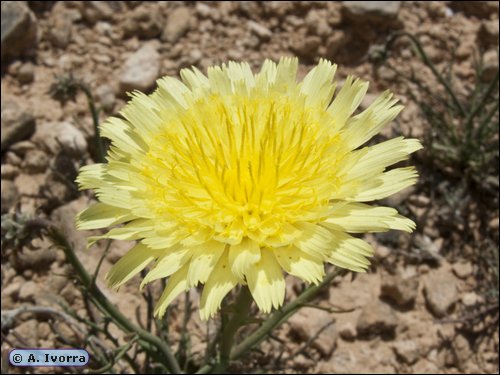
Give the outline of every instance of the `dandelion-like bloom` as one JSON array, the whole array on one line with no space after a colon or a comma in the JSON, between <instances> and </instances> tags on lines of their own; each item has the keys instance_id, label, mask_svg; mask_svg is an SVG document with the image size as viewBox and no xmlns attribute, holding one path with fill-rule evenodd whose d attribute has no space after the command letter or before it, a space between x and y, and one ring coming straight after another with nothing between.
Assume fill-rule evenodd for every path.
<instances>
[{"instance_id":1,"label":"dandelion-like bloom","mask_svg":"<svg viewBox=\"0 0 500 375\"><path fill-rule=\"evenodd\" d=\"M123 224L92 240L103 238L139 241L136 245L114 265L107 277L111 287L118 287L152 263L141 285L168 276L168 282L155 308L155 315L162 316L170 302L182 292L204 283L200 304L200 317L207 319L216 313L225 295L238 284L247 285L260 311L267 312L282 305L285 293L284 272L311 283L319 283L324 276L324 264L329 263L354 271L363 271L368 267L372 249L368 243L347 233L381 232L393 229L411 232L415 226L411 220L400 216L394 208L367 205L363 202L381 199L415 183L417 174L413 167L386 169L422 147L417 140L400 137L367 147L359 148L396 117L402 108L389 92L385 92L361 113L354 115L368 88L368 83L349 77L334 97L336 65L322 59L299 84L296 80L297 58L282 58L277 64L266 59L259 74L253 74L248 64L230 62L226 65L208 68L207 77L195 68L181 70L182 82L172 77L158 79L158 89L150 96L135 92L131 101L121 112L122 118L112 117L101 126L101 135L112 140L107 163L82 167L78 180L82 189L95 189L99 201L78 216L78 229L94 229Z\"/></svg>"}]
</instances>

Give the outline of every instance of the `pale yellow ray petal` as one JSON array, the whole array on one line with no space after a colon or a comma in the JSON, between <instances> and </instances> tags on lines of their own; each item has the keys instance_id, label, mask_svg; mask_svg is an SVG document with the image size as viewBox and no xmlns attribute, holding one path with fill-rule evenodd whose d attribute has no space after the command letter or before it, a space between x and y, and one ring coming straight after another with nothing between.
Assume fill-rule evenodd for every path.
<instances>
[{"instance_id":1,"label":"pale yellow ray petal","mask_svg":"<svg viewBox=\"0 0 500 375\"><path fill-rule=\"evenodd\" d=\"M192 248L193 255L189 267L187 278L189 287L193 287L200 283L204 284L214 269L219 259L223 254L226 245L221 242L212 240Z\"/></svg>"},{"instance_id":2,"label":"pale yellow ray petal","mask_svg":"<svg viewBox=\"0 0 500 375\"><path fill-rule=\"evenodd\" d=\"M104 123L100 125L100 135L111 140L114 145L121 150L131 154L143 154L147 152L149 146L144 141L134 130L132 126L128 121L115 117L111 117L104 122Z\"/></svg>"},{"instance_id":3,"label":"pale yellow ray petal","mask_svg":"<svg viewBox=\"0 0 500 375\"><path fill-rule=\"evenodd\" d=\"M129 280L134 276L141 271L151 262L160 255L160 252L150 249L146 246L140 243L139 243L127 252L110 270L106 275L106 279L111 288L117 288L121 285Z\"/></svg>"},{"instance_id":4,"label":"pale yellow ray petal","mask_svg":"<svg viewBox=\"0 0 500 375\"><path fill-rule=\"evenodd\" d=\"M162 110L161 115L168 115L168 110L175 110L186 109L190 100L190 96L191 92L187 86L176 78L166 76L157 80L158 88L153 97L153 99Z\"/></svg>"},{"instance_id":5,"label":"pale yellow ray petal","mask_svg":"<svg viewBox=\"0 0 500 375\"><path fill-rule=\"evenodd\" d=\"M328 262L340 267L348 269L357 272L365 272L371 262L367 259L373 255L373 249L368 243L358 238L353 237L343 232L333 231L334 237L333 245L328 260Z\"/></svg>"},{"instance_id":6,"label":"pale yellow ray petal","mask_svg":"<svg viewBox=\"0 0 500 375\"><path fill-rule=\"evenodd\" d=\"M328 108L327 110L334 120L333 129L335 131L342 129L350 117L358 107L360 104L367 91L369 83L359 79L355 79L351 76L348 76L343 86L333 100L332 104Z\"/></svg>"},{"instance_id":7,"label":"pale yellow ray petal","mask_svg":"<svg viewBox=\"0 0 500 375\"><path fill-rule=\"evenodd\" d=\"M348 120L344 132L345 137L344 142L351 150L360 146L369 140L396 117L403 108L401 105L395 105L398 100L396 99L392 99L393 94L389 91L385 91L364 111L358 115Z\"/></svg>"},{"instance_id":8,"label":"pale yellow ray petal","mask_svg":"<svg viewBox=\"0 0 500 375\"><path fill-rule=\"evenodd\" d=\"M260 260L261 256L261 250L259 245L254 241L248 238L244 238L239 244L235 245L231 245L229 252L228 259L231 271L239 278L244 280L244 276L249 268L251 268Z\"/></svg>"},{"instance_id":9,"label":"pale yellow ray petal","mask_svg":"<svg viewBox=\"0 0 500 375\"><path fill-rule=\"evenodd\" d=\"M147 284L158 279L167 277L177 272L180 268L189 263L192 253L191 249L180 247L176 247L163 251L155 264L143 279L140 287L143 288Z\"/></svg>"},{"instance_id":10,"label":"pale yellow ray petal","mask_svg":"<svg viewBox=\"0 0 500 375\"><path fill-rule=\"evenodd\" d=\"M183 81L193 92L199 90L203 91L208 90L209 86L209 80L200 70L195 67L188 68L180 70L180 75Z\"/></svg>"},{"instance_id":11,"label":"pale yellow ray petal","mask_svg":"<svg viewBox=\"0 0 500 375\"><path fill-rule=\"evenodd\" d=\"M246 275L249 289L256 303L261 311L265 313L270 312L272 307L279 308L283 303L285 295L285 282L281 268L274 255L273 254L271 249L263 249L261 259L254 267L249 268Z\"/></svg>"},{"instance_id":12,"label":"pale yellow ray petal","mask_svg":"<svg viewBox=\"0 0 500 375\"><path fill-rule=\"evenodd\" d=\"M274 254L279 264L286 272L307 282L318 284L324 278L324 267L323 262L314 257L313 257L293 246L289 246L285 247L281 247L273 249Z\"/></svg>"},{"instance_id":13,"label":"pale yellow ray petal","mask_svg":"<svg viewBox=\"0 0 500 375\"><path fill-rule=\"evenodd\" d=\"M330 103L335 90L335 86L332 82L334 76L338 65L332 63L325 59L321 59L316 67L313 68L304 78L300 86L300 92L306 96L306 105L317 106L323 109Z\"/></svg>"},{"instance_id":14,"label":"pale yellow ray petal","mask_svg":"<svg viewBox=\"0 0 500 375\"><path fill-rule=\"evenodd\" d=\"M398 214L397 210L393 208L380 206L376 207L360 203L356 203L352 202L341 205L332 211L332 215L321 224L333 230L342 231L353 233L376 232L384 232L391 229L402 230L410 233L415 227L414 222Z\"/></svg>"},{"instance_id":15,"label":"pale yellow ray petal","mask_svg":"<svg viewBox=\"0 0 500 375\"><path fill-rule=\"evenodd\" d=\"M298 229L302 231L302 235L294 241L294 245L301 250L306 253L321 260L325 260L331 247L332 235L330 231L318 225L307 222L298 222L293 225Z\"/></svg>"},{"instance_id":16,"label":"pale yellow ray petal","mask_svg":"<svg viewBox=\"0 0 500 375\"><path fill-rule=\"evenodd\" d=\"M132 215L129 210L110 206L103 203L96 203L89 207L77 215L76 227L80 230L88 230L107 227L125 222L136 218L135 215Z\"/></svg>"},{"instance_id":17,"label":"pale yellow ray petal","mask_svg":"<svg viewBox=\"0 0 500 375\"><path fill-rule=\"evenodd\" d=\"M107 168L107 164L92 164L80 168L79 174L76 180L79 186L80 190L97 188L102 186L106 183L103 182L104 178Z\"/></svg>"},{"instance_id":18,"label":"pale yellow ray petal","mask_svg":"<svg viewBox=\"0 0 500 375\"><path fill-rule=\"evenodd\" d=\"M416 183L418 178L418 174L414 167L408 167L406 168L399 168L388 171L373 177L361 184L358 189L358 193L349 198L349 200L363 202L381 199L385 198L402 190Z\"/></svg>"},{"instance_id":19,"label":"pale yellow ray petal","mask_svg":"<svg viewBox=\"0 0 500 375\"><path fill-rule=\"evenodd\" d=\"M226 250L219 260L216 266L210 275L204 286L200 302L200 309L199 311L201 319L206 320L209 318L214 316L220 307L222 301L229 291L235 287L238 283L238 279L230 270L228 262L228 251Z\"/></svg>"},{"instance_id":20,"label":"pale yellow ray petal","mask_svg":"<svg viewBox=\"0 0 500 375\"><path fill-rule=\"evenodd\" d=\"M165 313L168 306L179 294L188 289L187 284L187 280L188 264L186 264L168 279L166 287L163 292L160 298L155 306L154 312L154 316L161 318Z\"/></svg>"},{"instance_id":21,"label":"pale yellow ray petal","mask_svg":"<svg viewBox=\"0 0 500 375\"><path fill-rule=\"evenodd\" d=\"M273 86L274 91L281 92L286 92L293 93L296 87L297 87L296 78L298 67L298 59L294 57L282 57L279 61L276 68L276 76Z\"/></svg>"},{"instance_id":22,"label":"pale yellow ray petal","mask_svg":"<svg viewBox=\"0 0 500 375\"><path fill-rule=\"evenodd\" d=\"M399 137L387 141L352 152L339 166L339 173L344 175L343 180L349 181L361 178L362 179L372 175L378 174L384 171L386 167L407 159L408 155L422 148L421 143L416 139L406 139Z\"/></svg>"}]
</instances>

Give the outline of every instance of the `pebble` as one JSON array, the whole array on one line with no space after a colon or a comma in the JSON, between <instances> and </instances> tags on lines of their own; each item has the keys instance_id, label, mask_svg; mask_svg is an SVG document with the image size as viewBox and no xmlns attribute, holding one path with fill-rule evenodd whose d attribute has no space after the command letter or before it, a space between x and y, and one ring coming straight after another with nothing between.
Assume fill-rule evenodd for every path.
<instances>
[{"instance_id":1,"label":"pebble","mask_svg":"<svg viewBox=\"0 0 500 375\"><path fill-rule=\"evenodd\" d=\"M398 322L398 320L391 306L377 299L363 306L361 313L357 320L356 327L359 336L370 337L379 335L386 336L393 336Z\"/></svg>"},{"instance_id":2,"label":"pebble","mask_svg":"<svg viewBox=\"0 0 500 375\"><path fill-rule=\"evenodd\" d=\"M190 12L188 8L184 7L179 7L172 11L168 16L165 27L161 36L162 41L166 41L173 44L177 42L180 38L186 34L189 29L190 25Z\"/></svg>"},{"instance_id":3,"label":"pebble","mask_svg":"<svg viewBox=\"0 0 500 375\"><path fill-rule=\"evenodd\" d=\"M4 180L2 177L1 182L1 213L3 214L9 211L15 204L18 197L18 191L13 181L9 180Z\"/></svg>"},{"instance_id":4,"label":"pebble","mask_svg":"<svg viewBox=\"0 0 500 375\"><path fill-rule=\"evenodd\" d=\"M399 275L392 275L383 277L381 289L381 296L389 299L395 303L399 306L406 306L414 304L418 294L418 290L419 282L417 277L404 278Z\"/></svg>"},{"instance_id":5,"label":"pebble","mask_svg":"<svg viewBox=\"0 0 500 375\"><path fill-rule=\"evenodd\" d=\"M449 271L444 268L440 268L429 273L424 283L424 293L429 310L437 317L441 318L447 315L453 307L458 298L458 294L454 277Z\"/></svg>"},{"instance_id":6,"label":"pebble","mask_svg":"<svg viewBox=\"0 0 500 375\"><path fill-rule=\"evenodd\" d=\"M36 131L32 138L33 142L46 149L55 155L64 150L74 155L80 156L87 151L87 142L83 133L70 122L68 121L64 121L60 122L46 122L37 127Z\"/></svg>"},{"instance_id":7,"label":"pebble","mask_svg":"<svg viewBox=\"0 0 500 375\"><path fill-rule=\"evenodd\" d=\"M453 264L452 268L455 275L461 279L465 279L472 274L473 270L473 265L469 262L458 262L454 264Z\"/></svg>"},{"instance_id":8,"label":"pebble","mask_svg":"<svg viewBox=\"0 0 500 375\"><path fill-rule=\"evenodd\" d=\"M9 101L2 101L1 120L1 150L4 151L16 142L29 138L35 130L35 118L28 112L19 107L15 102Z\"/></svg>"},{"instance_id":9,"label":"pebble","mask_svg":"<svg viewBox=\"0 0 500 375\"><path fill-rule=\"evenodd\" d=\"M34 51L33 47L37 42L37 24L35 15L30 10L25 2L17 1L3 1L1 4L1 18L2 22L1 27L1 59L2 61L18 57Z\"/></svg>"},{"instance_id":10,"label":"pebble","mask_svg":"<svg viewBox=\"0 0 500 375\"><path fill-rule=\"evenodd\" d=\"M34 64L30 62L28 62L20 66L18 73L17 72L17 77L18 81L22 84L26 84L31 83L34 79Z\"/></svg>"},{"instance_id":11,"label":"pebble","mask_svg":"<svg viewBox=\"0 0 500 375\"><path fill-rule=\"evenodd\" d=\"M127 59L120 75L120 89L122 93L136 90L143 91L147 91L153 87L155 82L159 75L161 64L160 56L156 48L153 44L146 44Z\"/></svg>"},{"instance_id":12,"label":"pebble","mask_svg":"<svg viewBox=\"0 0 500 375\"><path fill-rule=\"evenodd\" d=\"M261 24L254 21L249 21L248 23L248 27L250 31L256 35L259 39L263 41L267 41L271 38L272 34L272 33L268 28Z\"/></svg>"},{"instance_id":13,"label":"pebble","mask_svg":"<svg viewBox=\"0 0 500 375\"><path fill-rule=\"evenodd\" d=\"M314 308L302 308L288 320L292 334L298 336L301 340L306 341L312 338L322 329L333 321L331 314L326 311ZM315 348L319 350L323 356L327 357L331 355L336 346L336 342L338 334L335 325L331 324L321 332L312 344Z\"/></svg>"}]
</instances>

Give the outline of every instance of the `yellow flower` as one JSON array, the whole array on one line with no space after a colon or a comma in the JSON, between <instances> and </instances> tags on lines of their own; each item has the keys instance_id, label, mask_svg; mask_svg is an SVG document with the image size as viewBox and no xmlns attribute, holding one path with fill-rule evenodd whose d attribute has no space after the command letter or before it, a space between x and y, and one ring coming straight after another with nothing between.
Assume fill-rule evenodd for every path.
<instances>
[{"instance_id":1,"label":"yellow flower","mask_svg":"<svg viewBox=\"0 0 500 375\"><path fill-rule=\"evenodd\" d=\"M230 62L226 65L209 68L207 77L195 68L181 70L182 82L172 77L158 79L158 88L150 97L136 91L131 101L121 112L122 118L111 118L102 125L101 134L112 141L106 163L82 167L78 180L82 189L95 189L99 202L82 212L78 218L78 229L87 230L125 224L111 229L105 235L91 239L139 240L137 245L115 264L107 276L111 287L119 287L153 262L141 285L168 276L167 285L155 308L155 315L162 316L170 302L182 292L204 283L200 304L200 316L205 319L214 316L227 292L239 284L246 284L261 311L267 312L282 305L285 293L284 271L307 282L318 283L324 277L324 264L329 263L354 271L363 271L368 267L372 249L366 242L347 233L380 232L395 229L410 232L416 227L412 221L399 215L394 208L372 206L362 203L383 198L415 183L417 174L413 167L386 169L422 147L416 139L397 138L368 147L359 148L396 117L402 108L389 92L385 92L364 111L354 115L368 88L368 83L349 77L336 95L333 79L337 66L323 59L299 84L296 80L297 58L282 58L277 64L266 59L259 74L253 74L248 64Z\"/></svg>"}]
</instances>

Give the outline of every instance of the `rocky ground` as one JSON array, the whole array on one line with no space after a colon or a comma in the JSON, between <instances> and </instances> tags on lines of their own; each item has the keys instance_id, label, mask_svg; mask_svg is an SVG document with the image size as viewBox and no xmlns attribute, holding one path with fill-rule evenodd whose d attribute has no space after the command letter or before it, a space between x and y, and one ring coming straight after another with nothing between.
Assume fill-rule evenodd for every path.
<instances>
[{"instance_id":1,"label":"rocky ground","mask_svg":"<svg viewBox=\"0 0 500 375\"><path fill-rule=\"evenodd\" d=\"M209 66L231 60L245 60L257 69L265 58L277 59L284 54L299 56L301 76L323 56L339 64L338 79L354 74L372 82L364 106L389 87L407 107L398 120L382 133L381 139L401 134L423 139L430 129L414 99L408 96L405 86L385 64L374 64L373 57L391 34L399 30L418 35L427 55L440 69L453 60L459 92L474 84L475 53L483 56L485 68L479 80L489 81L498 67L498 1L440 2L287 2L159 2L122 1L6 2L2 2L1 214L19 212L47 218L63 229L87 270L95 270L106 244L85 248L87 234L74 230L74 215L93 201L91 194L78 192L74 183L79 166L94 163L95 154L92 119L84 93L79 93L74 100L61 104L47 93L57 77L69 73L87 84L101 109L100 120L118 112L125 102L127 90L151 91L158 76L177 75L180 69L193 64L203 71ZM457 206L450 197L456 181L436 171L424 149L413 161L422 174L419 184L389 199L389 203L416 220L419 229L412 235L392 233L368 237L376 249L374 265L368 274L340 276L316 304L325 309L305 308L295 315L253 354L232 369L239 372L346 373L498 373L498 328L493 327L498 321L498 199L471 190ZM61 250L53 249L48 239L35 239L20 249L5 245L4 216L2 220L2 369L7 369L5 356L12 347L65 347L82 345L82 332L50 313L11 313L26 305L58 310L64 304L83 316L89 315L88 303L71 279L71 270ZM132 244L114 241L105 256L97 282L108 297L132 319L145 319L147 304L138 291L138 278L116 293L107 289L101 277ZM421 69L421 63L410 43L395 43L391 62L407 67L415 67L422 79L431 81L429 69ZM194 313L190 326L194 362L203 355L205 328ZM182 315L173 311L171 318L174 336L180 326ZM302 287L290 279L288 299ZM121 362L114 367L117 372L130 370ZM492 178L498 180L498 168Z\"/></svg>"}]
</instances>

